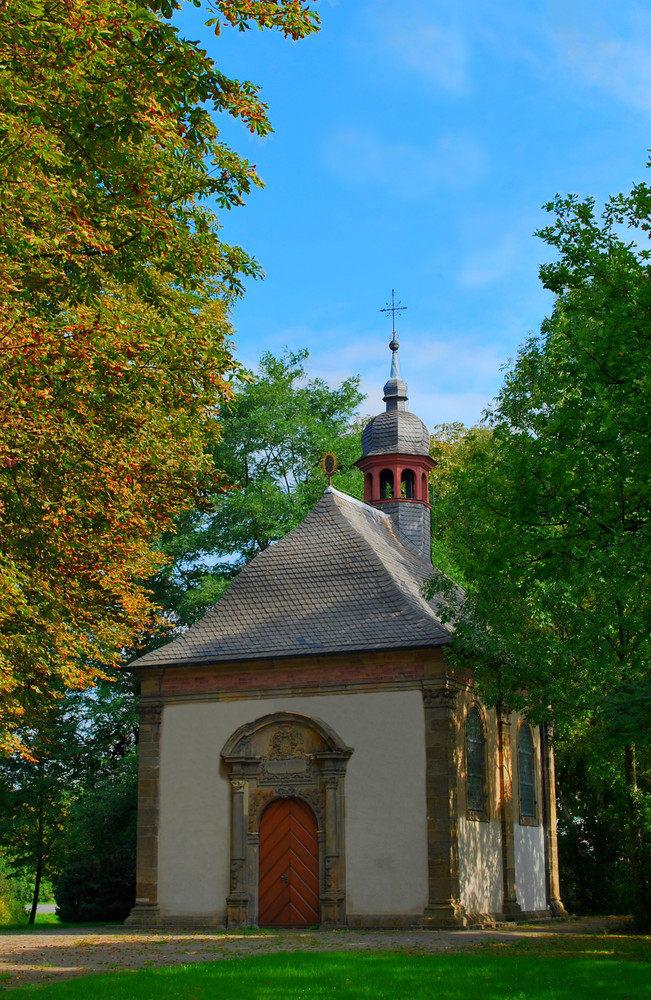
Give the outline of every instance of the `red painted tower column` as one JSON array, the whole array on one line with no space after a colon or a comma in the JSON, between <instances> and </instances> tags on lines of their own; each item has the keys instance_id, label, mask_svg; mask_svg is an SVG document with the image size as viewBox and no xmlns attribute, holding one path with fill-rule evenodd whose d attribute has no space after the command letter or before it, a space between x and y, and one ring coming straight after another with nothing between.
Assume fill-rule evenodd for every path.
<instances>
[{"instance_id":1,"label":"red painted tower column","mask_svg":"<svg viewBox=\"0 0 651 1000\"><path fill-rule=\"evenodd\" d=\"M428 456L422 456L398 454L382 454L363 457L355 464L365 473L364 494L364 501L375 506L394 500L425 504L429 507L429 471L437 464Z\"/></svg>"}]
</instances>

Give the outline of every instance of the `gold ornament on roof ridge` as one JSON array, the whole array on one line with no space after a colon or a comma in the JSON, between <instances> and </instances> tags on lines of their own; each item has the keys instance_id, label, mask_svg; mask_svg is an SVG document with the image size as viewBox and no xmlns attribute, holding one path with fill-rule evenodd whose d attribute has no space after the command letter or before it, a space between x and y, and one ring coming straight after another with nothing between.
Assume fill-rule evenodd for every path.
<instances>
[{"instance_id":1,"label":"gold ornament on roof ridge","mask_svg":"<svg viewBox=\"0 0 651 1000\"><path fill-rule=\"evenodd\" d=\"M321 460L321 464L324 475L327 475L329 486L332 486L332 476L338 467L337 456L332 452L326 452Z\"/></svg>"}]
</instances>

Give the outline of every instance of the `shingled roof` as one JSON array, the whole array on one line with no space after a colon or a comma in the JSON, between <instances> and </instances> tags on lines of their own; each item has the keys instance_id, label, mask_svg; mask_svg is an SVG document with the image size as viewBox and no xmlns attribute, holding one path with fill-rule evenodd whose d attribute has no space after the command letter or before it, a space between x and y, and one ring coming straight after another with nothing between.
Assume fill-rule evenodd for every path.
<instances>
[{"instance_id":1,"label":"shingled roof","mask_svg":"<svg viewBox=\"0 0 651 1000\"><path fill-rule=\"evenodd\" d=\"M134 668L190 665L320 654L442 646L450 641L452 630L436 617L436 600L427 603L419 593L423 582L432 574L432 568L395 534L390 516L328 486L318 504L299 526L244 567L219 602L182 636L134 661Z\"/></svg>"}]
</instances>

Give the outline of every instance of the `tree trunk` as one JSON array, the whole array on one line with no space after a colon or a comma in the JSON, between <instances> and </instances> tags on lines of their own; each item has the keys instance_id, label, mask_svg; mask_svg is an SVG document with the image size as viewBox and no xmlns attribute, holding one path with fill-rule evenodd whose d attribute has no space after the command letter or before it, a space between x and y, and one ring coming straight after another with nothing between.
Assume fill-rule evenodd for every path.
<instances>
[{"instance_id":1,"label":"tree trunk","mask_svg":"<svg viewBox=\"0 0 651 1000\"><path fill-rule=\"evenodd\" d=\"M638 792L636 770L636 757L634 745L628 745L624 747L625 769L625 777L627 789L627 808L630 844L630 862L633 896L633 912L636 925L645 926L649 920L646 904L646 895L642 862L642 842L637 798Z\"/></svg>"},{"instance_id":2,"label":"tree trunk","mask_svg":"<svg viewBox=\"0 0 651 1000\"><path fill-rule=\"evenodd\" d=\"M41 786L39 798L37 850L38 849L33 900L28 923L34 925L39 898L44 858L43 842L44 836L44 815L42 786ZM43 766L42 761L39 764L39 769L42 773Z\"/></svg>"},{"instance_id":3,"label":"tree trunk","mask_svg":"<svg viewBox=\"0 0 651 1000\"><path fill-rule=\"evenodd\" d=\"M33 925L34 923L38 905L43 866L43 859L42 855L39 855L36 871L33 899L28 924Z\"/></svg>"}]
</instances>

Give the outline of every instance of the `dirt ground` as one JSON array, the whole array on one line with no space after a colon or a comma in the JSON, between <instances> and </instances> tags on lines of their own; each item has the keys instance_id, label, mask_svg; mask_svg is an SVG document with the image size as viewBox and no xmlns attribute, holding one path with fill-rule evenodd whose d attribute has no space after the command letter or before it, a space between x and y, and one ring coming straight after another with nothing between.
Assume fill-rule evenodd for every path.
<instances>
[{"instance_id":1,"label":"dirt ground","mask_svg":"<svg viewBox=\"0 0 651 1000\"><path fill-rule=\"evenodd\" d=\"M377 931L369 930L323 931L248 931L244 933L226 933L218 931L143 931L114 927L47 929L33 933L8 932L0 935L0 989L97 973L216 960L272 951L326 950L405 949L422 952L456 951L485 942L553 934L599 934L615 929L624 922L611 918L591 918L586 920L524 926L508 925L493 928L450 931Z\"/></svg>"}]
</instances>

